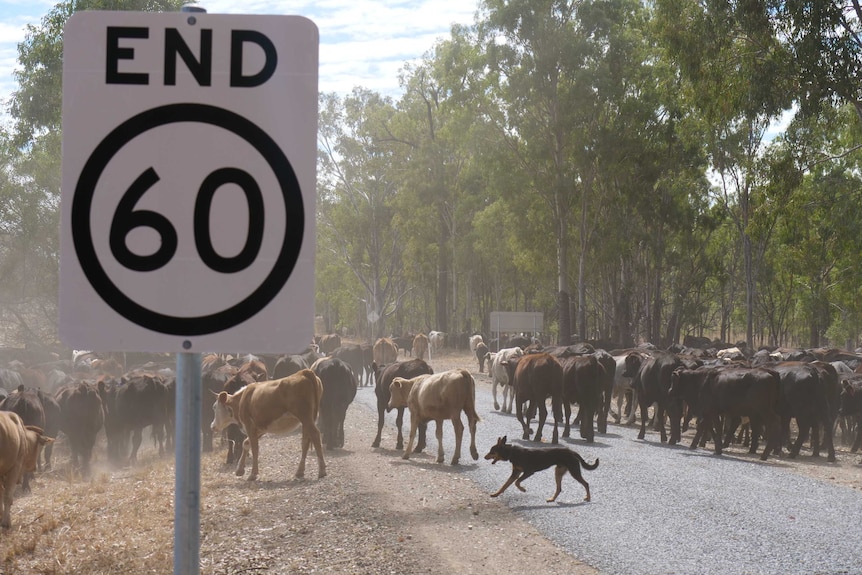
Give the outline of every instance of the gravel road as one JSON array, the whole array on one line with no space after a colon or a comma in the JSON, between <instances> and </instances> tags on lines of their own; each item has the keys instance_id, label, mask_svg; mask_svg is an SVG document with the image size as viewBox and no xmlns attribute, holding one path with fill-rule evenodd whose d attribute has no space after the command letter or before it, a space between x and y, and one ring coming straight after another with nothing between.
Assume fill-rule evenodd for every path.
<instances>
[{"instance_id":1,"label":"gravel road","mask_svg":"<svg viewBox=\"0 0 862 575\"><path fill-rule=\"evenodd\" d=\"M599 469L584 472L592 491L592 502L583 503L584 489L568 475L563 481L563 491L556 504L544 502L555 490L552 471L541 472L526 481L527 494L512 487L499 497L510 509L563 549L603 573L624 574L833 574L862 572L859 545L862 540L862 492L791 472L789 461L771 458L764 463L745 453L737 452L716 457L707 449L687 450L690 436L683 436L684 447L660 445L657 434L649 431L645 441L637 440L635 429L610 424L608 435L597 435L594 445L579 439L560 440L590 461L600 458ZM477 411L483 419L476 433L480 459L477 463L462 455L463 474L490 494L501 486L512 469L505 461L492 465L481 459L498 437L507 434L510 441L520 438L520 426L514 416L494 412L487 376L477 375ZM357 403L374 410L374 393L368 387L357 395ZM454 439L450 423L444 424L444 442L447 461L451 455ZM436 452L433 424L428 431L429 451ZM840 465L860 470L855 458ZM467 454L469 435L466 429L462 453ZM394 414L388 414L387 425L394 426ZM405 413L405 442L410 419Z\"/></svg>"}]
</instances>

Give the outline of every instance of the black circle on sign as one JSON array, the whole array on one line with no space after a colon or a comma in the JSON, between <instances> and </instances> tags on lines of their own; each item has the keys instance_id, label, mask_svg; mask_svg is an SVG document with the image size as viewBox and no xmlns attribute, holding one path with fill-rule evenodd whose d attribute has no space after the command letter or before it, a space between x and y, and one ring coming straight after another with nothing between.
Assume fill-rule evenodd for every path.
<instances>
[{"instance_id":1,"label":"black circle on sign","mask_svg":"<svg viewBox=\"0 0 862 575\"><path fill-rule=\"evenodd\" d=\"M252 317L271 302L288 280L299 257L304 231L304 207L301 190L290 162L270 136L251 121L231 111L204 104L185 103L167 105L147 110L129 119L110 132L98 145L85 163L76 186L71 208L71 231L76 253L85 275L95 290L112 309L137 325L165 334L186 336L203 335L226 330ZM193 317L179 317L162 314L142 306L125 295L110 279L99 261L93 242L90 215L96 187L106 166L121 148L133 139L147 131L164 125L181 122L192 122L208 124L222 128L242 138L256 149L270 166L280 186L287 218L282 247L270 273L252 293L240 302L224 310L208 315Z\"/></svg>"}]
</instances>

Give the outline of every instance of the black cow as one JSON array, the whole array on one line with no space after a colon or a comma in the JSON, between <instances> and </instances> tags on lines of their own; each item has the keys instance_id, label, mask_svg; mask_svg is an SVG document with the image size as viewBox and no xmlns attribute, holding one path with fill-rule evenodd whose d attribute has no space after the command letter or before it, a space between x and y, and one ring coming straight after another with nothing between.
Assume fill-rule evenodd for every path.
<instances>
[{"instance_id":1,"label":"black cow","mask_svg":"<svg viewBox=\"0 0 862 575\"><path fill-rule=\"evenodd\" d=\"M827 449L827 459L830 463L835 461L833 438L833 413L830 407L829 391L827 384L823 382L818 368L808 363L796 362L782 362L769 367L779 373L781 380L781 394L780 409L782 432L782 443L790 444L790 421L795 418L799 432L796 440L790 448L790 457L795 458L799 453L804 442L808 439L812 429L819 425L823 427L823 439ZM814 456L818 455L818 451L813 451Z\"/></svg>"},{"instance_id":2,"label":"black cow","mask_svg":"<svg viewBox=\"0 0 862 575\"><path fill-rule=\"evenodd\" d=\"M423 360L415 358L407 361L393 363L383 366L378 366L372 361L372 369L375 374L375 394L377 398L378 422L378 429L377 434L371 446L379 448L386 411L390 411L389 404L391 395L390 390L390 385L395 377L409 379L424 374L433 374L433 370L430 365ZM398 431L396 449L399 450L403 449L403 420L404 408L397 408L396 426ZM427 423L419 425L419 436L415 452L420 452L425 446Z\"/></svg>"},{"instance_id":3,"label":"black cow","mask_svg":"<svg viewBox=\"0 0 862 575\"><path fill-rule=\"evenodd\" d=\"M122 377L117 388L113 406L116 426L115 431L120 434L117 443L120 447L117 461L124 462L129 438L131 435L131 450L128 461L133 464L137 461L137 453L141 443L143 428L151 425L153 435L158 443L159 455L164 455L164 432L170 404L167 388L162 378L154 372L132 372Z\"/></svg>"},{"instance_id":4,"label":"black cow","mask_svg":"<svg viewBox=\"0 0 862 575\"><path fill-rule=\"evenodd\" d=\"M475 354L479 365L479 372L482 373L484 372L485 363L488 358L489 351L487 345L483 342L479 342L476 346L475 350Z\"/></svg>"},{"instance_id":5,"label":"black cow","mask_svg":"<svg viewBox=\"0 0 862 575\"><path fill-rule=\"evenodd\" d=\"M223 390L225 385L237 372L238 368L224 363L208 366L205 362L202 367L202 379L203 395L207 397L217 394ZM202 433L202 450L210 453L213 449L213 434L210 424L214 418L212 401L202 401L201 429ZM106 428L111 426L112 417L109 410L109 414L106 420Z\"/></svg>"},{"instance_id":6,"label":"black cow","mask_svg":"<svg viewBox=\"0 0 862 575\"><path fill-rule=\"evenodd\" d=\"M522 426L524 440L529 439L531 431L529 424L538 409L538 426L533 438L537 443L541 441L543 427L547 417L546 398L551 397L554 425L552 443L556 445L559 441L558 430L558 423L563 417L562 409L563 397L563 369L559 361L548 353L534 353L504 361L508 376L514 387L517 417ZM525 414L524 404L528 404Z\"/></svg>"},{"instance_id":7,"label":"black cow","mask_svg":"<svg viewBox=\"0 0 862 575\"><path fill-rule=\"evenodd\" d=\"M344 344L333 352L330 356L337 358L345 363L351 370L358 383L361 383L365 367L363 351L359 344L349 344Z\"/></svg>"},{"instance_id":8,"label":"black cow","mask_svg":"<svg viewBox=\"0 0 862 575\"><path fill-rule=\"evenodd\" d=\"M349 365L340 359L333 357L319 359L311 368L320 379L323 385L323 392L320 402L318 425L322 434L322 442L327 449L340 448L344 446L344 422L349 405L354 399L357 392L357 380Z\"/></svg>"},{"instance_id":9,"label":"black cow","mask_svg":"<svg viewBox=\"0 0 862 575\"><path fill-rule=\"evenodd\" d=\"M105 412L102 398L106 391L106 382L101 380L95 384L83 381L64 386L57 390L55 397L60 408L60 429L66 436L70 445L72 467L80 470L85 477L89 475L93 449L96 443L97 435L104 425L105 417Z\"/></svg>"},{"instance_id":10,"label":"black cow","mask_svg":"<svg viewBox=\"0 0 862 575\"><path fill-rule=\"evenodd\" d=\"M679 401L669 399L667 393L671 383L671 375L676 368L683 367L681 360L674 354L658 351L651 351L649 357L642 360L640 368L634 378L633 386L637 391L641 415L641 428L637 439L644 439L648 417L648 409L652 404L657 403L655 414L655 423L659 429L662 443L667 442L672 445L678 442L681 436L681 409L672 409L673 413L670 418L670 439L668 439L664 424L665 413L670 406L670 401Z\"/></svg>"},{"instance_id":11,"label":"black cow","mask_svg":"<svg viewBox=\"0 0 862 575\"><path fill-rule=\"evenodd\" d=\"M563 434L564 439L570 437L571 404L575 403L579 404L578 417L580 424L580 436L592 444L594 440L594 430L593 419L602 402L602 386L604 374L604 369L594 355L561 357L559 361L563 369L563 403L565 422Z\"/></svg>"},{"instance_id":12,"label":"black cow","mask_svg":"<svg viewBox=\"0 0 862 575\"><path fill-rule=\"evenodd\" d=\"M777 372L764 368L714 367L701 367L696 369L679 368L672 373L668 397L683 399L698 416L697 430L690 446L692 450L704 439L707 432L711 432L715 445L715 453L720 455L725 444L721 417L739 420L743 417L749 417L752 431L749 453L756 454L758 446L758 439L765 427L768 442L759 459L766 460L769 454L778 448L780 441L780 418L779 414L780 378Z\"/></svg>"},{"instance_id":13,"label":"black cow","mask_svg":"<svg viewBox=\"0 0 862 575\"><path fill-rule=\"evenodd\" d=\"M851 448L852 453L857 452L862 445L862 380L845 380L842 381L842 390L840 396L839 414L843 417L853 417L855 420L856 436Z\"/></svg>"}]
</instances>

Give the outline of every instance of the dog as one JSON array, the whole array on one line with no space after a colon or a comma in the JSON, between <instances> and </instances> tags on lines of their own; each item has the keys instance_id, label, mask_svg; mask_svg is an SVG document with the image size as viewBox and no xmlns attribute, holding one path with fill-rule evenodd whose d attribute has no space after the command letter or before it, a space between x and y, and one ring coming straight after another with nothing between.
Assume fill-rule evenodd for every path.
<instances>
[{"instance_id":1,"label":"dog","mask_svg":"<svg viewBox=\"0 0 862 575\"><path fill-rule=\"evenodd\" d=\"M509 478L499 490L490 497L496 497L503 493L512 483L523 492L527 490L520 484L525 480L537 472L555 465L556 491L546 502L554 502L561 492L561 485L563 477L567 471L579 482L583 485L586 491L585 501L589 502L591 498L589 483L582 477L581 466L588 470L595 470L599 464L598 457L592 465L588 464L578 453L564 447L533 449L507 443L507 436L499 437L497 442L484 457L487 460L492 460L492 465L501 460L508 461L512 464L512 472Z\"/></svg>"}]
</instances>

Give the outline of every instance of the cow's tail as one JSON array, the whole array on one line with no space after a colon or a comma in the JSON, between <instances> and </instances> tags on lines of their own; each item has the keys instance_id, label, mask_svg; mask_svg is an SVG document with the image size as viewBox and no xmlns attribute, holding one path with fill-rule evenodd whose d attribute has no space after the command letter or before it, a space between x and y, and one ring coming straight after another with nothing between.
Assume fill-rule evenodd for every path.
<instances>
[{"instance_id":1,"label":"cow's tail","mask_svg":"<svg viewBox=\"0 0 862 575\"><path fill-rule=\"evenodd\" d=\"M587 463L587 462L581 455L576 452L572 451L573 455L578 459L582 467L588 470L594 470L598 467L599 463L599 458L596 458L595 462L591 465Z\"/></svg>"},{"instance_id":2,"label":"cow's tail","mask_svg":"<svg viewBox=\"0 0 862 575\"><path fill-rule=\"evenodd\" d=\"M469 420L477 422L482 420L476 411L475 388L475 381L469 371L463 369L460 370L462 375L469 383L469 388L466 403L463 410L468 419Z\"/></svg>"}]
</instances>

